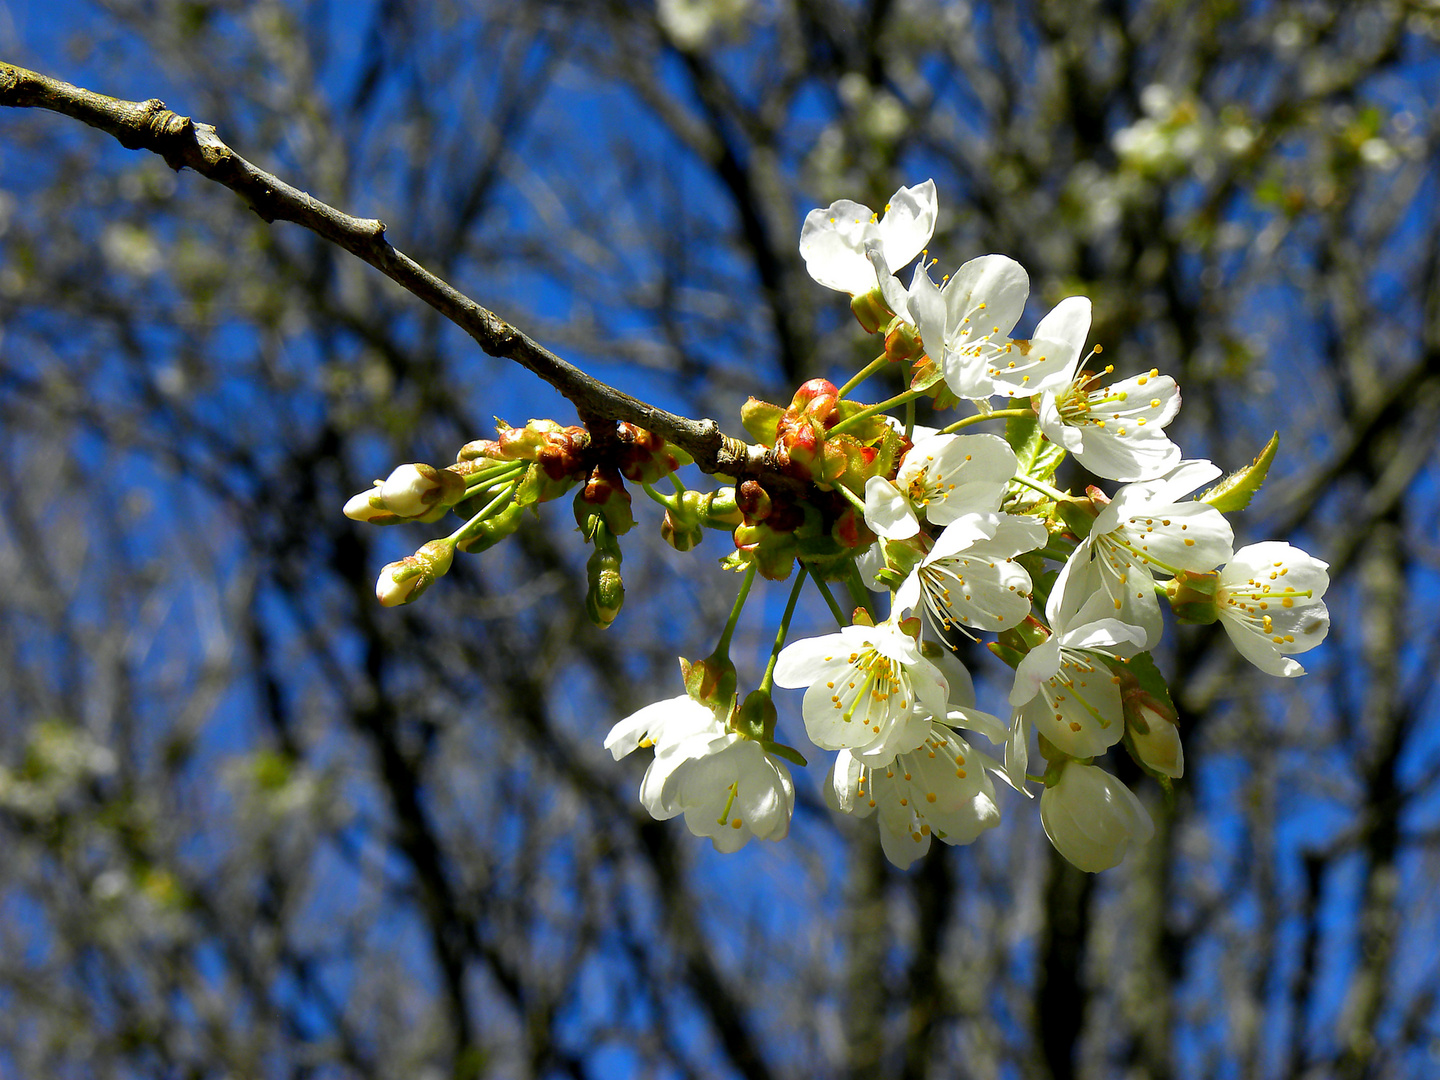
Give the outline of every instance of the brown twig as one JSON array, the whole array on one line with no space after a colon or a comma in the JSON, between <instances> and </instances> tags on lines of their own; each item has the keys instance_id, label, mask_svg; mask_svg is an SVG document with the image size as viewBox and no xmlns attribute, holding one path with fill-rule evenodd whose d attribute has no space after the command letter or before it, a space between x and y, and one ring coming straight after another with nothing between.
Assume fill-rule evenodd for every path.
<instances>
[{"instance_id":1,"label":"brown twig","mask_svg":"<svg viewBox=\"0 0 1440 1080\"><path fill-rule=\"evenodd\" d=\"M258 168L222 142L214 127L174 113L159 99L136 103L112 98L0 61L0 106L40 108L62 113L113 135L125 148L147 150L161 156L176 172L186 167L236 192L265 222L291 221L342 247L408 290L468 333L487 354L517 362L556 388L584 417L629 422L656 433L691 455L702 472L740 477L777 477L768 466L764 448L724 435L713 419L694 420L662 410L609 386L560 358L396 249L385 239L385 224L379 220L352 217Z\"/></svg>"}]
</instances>

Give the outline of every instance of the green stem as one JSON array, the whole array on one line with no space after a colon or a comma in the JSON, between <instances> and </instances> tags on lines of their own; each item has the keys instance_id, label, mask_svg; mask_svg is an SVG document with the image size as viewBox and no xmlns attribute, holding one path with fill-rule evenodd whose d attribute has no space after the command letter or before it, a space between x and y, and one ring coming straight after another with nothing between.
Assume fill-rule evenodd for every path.
<instances>
[{"instance_id":1,"label":"green stem","mask_svg":"<svg viewBox=\"0 0 1440 1080\"><path fill-rule=\"evenodd\" d=\"M491 486L522 474L526 471L530 463L526 461L506 461L465 476L467 494L471 493L472 489Z\"/></svg>"},{"instance_id":2,"label":"green stem","mask_svg":"<svg viewBox=\"0 0 1440 1080\"><path fill-rule=\"evenodd\" d=\"M681 495L687 490L685 485L676 472L672 471L667 476L675 490L676 495Z\"/></svg>"},{"instance_id":3,"label":"green stem","mask_svg":"<svg viewBox=\"0 0 1440 1080\"><path fill-rule=\"evenodd\" d=\"M879 370L888 362L886 355L882 354L859 371L837 391L837 400L843 400L848 393L872 374Z\"/></svg>"},{"instance_id":4,"label":"green stem","mask_svg":"<svg viewBox=\"0 0 1440 1080\"><path fill-rule=\"evenodd\" d=\"M718 656L728 656L728 651L731 639L747 597L754 580L757 566L752 561L747 568L739 592L731 612L713 655Z\"/></svg>"},{"instance_id":5,"label":"green stem","mask_svg":"<svg viewBox=\"0 0 1440 1080\"><path fill-rule=\"evenodd\" d=\"M838 484L834 486L834 490L838 491L863 516L865 509L865 501L854 492L843 484Z\"/></svg>"},{"instance_id":6,"label":"green stem","mask_svg":"<svg viewBox=\"0 0 1440 1080\"><path fill-rule=\"evenodd\" d=\"M671 497L660 493L655 490L652 485L642 482L641 486L647 495L654 501L667 509L675 509L675 500Z\"/></svg>"},{"instance_id":7,"label":"green stem","mask_svg":"<svg viewBox=\"0 0 1440 1080\"><path fill-rule=\"evenodd\" d=\"M907 441L912 441L916 410L914 401L906 402L904 436Z\"/></svg>"},{"instance_id":8,"label":"green stem","mask_svg":"<svg viewBox=\"0 0 1440 1080\"><path fill-rule=\"evenodd\" d=\"M836 424L825 433L827 437L841 433L846 429L856 426L862 421L872 416L883 412L895 406L917 399L928 392L911 390L903 392L888 400L874 405L868 406Z\"/></svg>"},{"instance_id":9,"label":"green stem","mask_svg":"<svg viewBox=\"0 0 1440 1080\"><path fill-rule=\"evenodd\" d=\"M773 689L773 674L779 653L783 647L807 571L802 563L798 568L795 583L791 591L776 637L765 673L758 690L767 695L771 694Z\"/></svg>"},{"instance_id":10,"label":"green stem","mask_svg":"<svg viewBox=\"0 0 1440 1080\"><path fill-rule=\"evenodd\" d=\"M1022 417L1032 417L1036 414L1029 408L1017 408L978 413L960 420L942 429L942 434L950 434L977 423L997 418Z\"/></svg>"},{"instance_id":11,"label":"green stem","mask_svg":"<svg viewBox=\"0 0 1440 1080\"><path fill-rule=\"evenodd\" d=\"M836 620L838 625L842 628L848 625L843 609L839 606L828 586L822 579L817 576L812 578L818 588Z\"/></svg>"},{"instance_id":12,"label":"green stem","mask_svg":"<svg viewBox=\"0 0 1440 1080\"><path fill-rule=\"evenodd\" d=\"M461 543L475 535L474 527L495 514L509 503L519 485L519 480L509 482L492 500L447 538L448 542L455 544Z\"/></svg>"},{"instance_id":13,"label":"green stem","mask_svg":"<svg viewBox=\"0 0 1440 1080\"><path fill-rule=\"evenodd\" d=\"M1067 501L1071 498L1051 486L1029 477L1018 474L1012 477L1012 481L1031 488L1056 502Z\"/></svg>"}]
</instances>

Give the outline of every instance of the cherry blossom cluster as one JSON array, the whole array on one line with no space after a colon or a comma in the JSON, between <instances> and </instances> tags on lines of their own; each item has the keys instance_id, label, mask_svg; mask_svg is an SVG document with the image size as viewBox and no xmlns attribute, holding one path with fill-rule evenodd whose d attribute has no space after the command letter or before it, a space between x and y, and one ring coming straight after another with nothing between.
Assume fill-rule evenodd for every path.
<instances>
[{"instance_id":1,"label":"cherry blossom cluster","mask_svg":"<svg viewBox=\"0 0 1440 1080\"><path fill-rule=\"evenodd\" d=\"M804 690L801 711L808 742L835 755L822 789L836 812L876 819L886 857L903 869L928 851L932 840L965 845L1001 821L996 780L1028 796L1038 784L1043 830L1063 857L1087 872L1115 866L1154 830L1142 801L1101 762L1118 747L1164 786L1184 772L1177 711L1151 653L1162 638L1166 605L1178 622L1220 623L1243 658L1277 677L1304 673L1294 656L1318 645L1328 632L1327 564L1282 541L1236 548L1226 513L1242 510L1264 480L1277 444L1225 479L1214 463L1186 458L1165 431L1181 407L1176 381L1154 369L1121 379L1088 348L1091 302L1080 295L1060 300L1024 339L1013 335L1029 301L1029 278L1018 262L997 253L970 260L936 284L927 251L938 213L931 181L897 191L881 214L848 200L809 213L799 251L817 283L847 294L861 327L881 339L878 356L842 386L813 378L784 406L751 398L740 417L768 471L710 492L688 490L675 473L685 456L630 425L618 437L538 420L464 448L455 466L406 465L346 506L350 517L381 523L436 520L450 507L467 520L457 531L382 571L377 593L383 603L407 603L448 569L455 552L483 549L516 527L519 514L576 487L576 523L592 544L590 616L603 627L616 617L623 594L618 537L634 524L626 478L666 509L660 533L679 550L691 550L710 529L728 531L735 548L721 563L742 576L738 599L711 655L681 663L685 694L645 706L613 727L605 744L617 760L644 747L654 752L641 784L640 803L658 820L678 816L722 851L787 834L795 800L789 765L806 763L800 751L777 740L774 686ZM795 576L764 675L755 690L741 694L729 642L756 576L776 580ZM1011 669L1007 719L977 709L973 680L953 649L963 636L981 641ZM809 581L836 617L836 633L787 641L799 594ZM901 375L903 392L873 405L850 396L865 380L886 370ZM1067 455L1114 490L1089 485L1080 496L1056 487L1056 471ZM938 429L917 424L917 403L936 416L960 407L967 414ZM916 261L908 287L891 271Z\"/></svg>"}]
</instances>

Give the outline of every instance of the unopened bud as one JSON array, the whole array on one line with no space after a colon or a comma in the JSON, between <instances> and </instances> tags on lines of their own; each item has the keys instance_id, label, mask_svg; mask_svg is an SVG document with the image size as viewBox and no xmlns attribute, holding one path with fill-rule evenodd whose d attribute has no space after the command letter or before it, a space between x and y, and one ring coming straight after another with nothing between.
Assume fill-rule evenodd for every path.
<instances>
[{"instance_id":1,"label":"unopened bud","mask_svg":"<svg viewBox=\"0 0 1440 1080\"><path fill-rule=\"evenodd\" d=\"M589 586L586 598L587 615L595 625L603 629L608 627L618 615L623 605L625 590L620 572L621 556L616 552L598 549L587 560L587 575Z\"/></svg>"},{"instance_id":2,"label":"unopened bud","mask_svg":"<svg viewBox=\"0 0 1440 1080\"><path fill-rule=\"evenodd\" d=\"M884 355L891 362L909 361L920 357L925 351L916 327L904 319L896 317L886 330Z\"/></svg>"},{"instance_id":3,"label":"unopened bud","mask_svg":"<svg viewBox=\"0 0 1440 1080\"><path fill-rule=\"evenodd\" d=\"M773 507L771 497L756 480L745 480L740 484L736 496L736 505L747 521L752 523L765 520L771 514Z\"/></svg>"},{"instance_id":4,"label":"unopened bud","mask_svg":"<svg viewBox=\"0 0 1440 1080\"><path fill-rule=\"evenodd\" d=\"M413 463L398 466L382 485L380 493L385 507L401 517L412 518L420 517L438 507L448 507L459 501L465 495L465 481L457 474L423 463Z\"/></svg>"},{"instance_id":5,"label":"unopened bud","mask_svg":"<svg viewBox=\"0 0 1440 1080\"><path fill-rule=\"evenodd\" d=\"M667 509L661 525L661 534L663 539L678 551L683 552L691 550L704 539L704 528L696 521L687 520L684 516L677 516L672 509Z\"/></svg>"},{"instance_id":6,"label":"unopened bud","mask_svg":"<svg viewBox=\"0 0 1440 1080\"><path fill-rule=\"evenodd\" d=\"M343 510L344 515L352 520L382 525L397 523L405 519L389 510L381 499L378 487L365 492L358 493L350 498L346 503Z\"/></svg>"},{"instance_id":7,"label":"unopened bud","mask_svg":"<svg viewBox=\"0 0 1440 1080\"><path fill-rule=\"evenodd\" d=\"M613 535L622 535L635 525L635 521L631 508L631 498L618 471L609 466L596 466L582 489L575 495L574 508L576 521L589 539L592 535L589 519L598 514Z\"/></svg>"},{"instance_id":8,"label":"unopened bud","mask_svg":"<svg viewBox=\"0 0 1440 1080\"><path fill-rule=\"evenodd\" d=\"M706 524L711 526L726 525L732 526L740 524L743 519L743 514L738 505L735 487L724 487L703 496L700 508L706 517Z\"/></svg>"},{"instance_id":9,"label":"unopened bud","mask_svg":"<svg viewBox=\"0 0 1440 1080\"><path fill-rule=\"evenodd\" d=\"M1177 726L1154 710L1142 705L1138 710L1144 718L1146 730L1142 732L1139 724L1128 724L1130 739L1136 758L1145 766L1154 772L1174 778L1181 778L1184 769L1183 750Z\"/></svg>"},{"instance_id":10,"label":"unopened bud","mask_svg":"<svg viewBox=\"0 0 1440 1080\"><path fill-rule=\"evenodd\" d=\"M413 555L385 566L378 577L376 589L377 600L384 606L390 607L409 603L416 599L439 577L448 572L453 560L454 544L442 539L429 542Z\"/></svg>"}]
</instances>

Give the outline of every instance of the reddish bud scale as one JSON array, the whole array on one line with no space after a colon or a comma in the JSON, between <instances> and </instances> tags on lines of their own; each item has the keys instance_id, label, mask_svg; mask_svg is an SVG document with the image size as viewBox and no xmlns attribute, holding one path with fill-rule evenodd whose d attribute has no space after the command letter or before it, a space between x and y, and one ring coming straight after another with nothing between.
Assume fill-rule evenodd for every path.
<instances>
[{"instance_id":1,"label":"reddish bud scale","mask_svg":"<svg viewBox=\"0 0 1440 1080\"><path fill-rule=\"evenodd\" d=\"M847 505L832 526L831 535L841 546L852 549L866 547L875 541L876 536L865 524L863 518L855 512L854 508Z\"/></svg>"},{"instance_id":2,"label":"reddish bud scale","mask_svg":"<svg viewBox=\"0 0 1440 1080\"><path fill-rule=\"evenodd\" d=\"M736 491L736 504L747 523L751 523L766 520L773 511L773 503L771 497L756 480L744 480Z\"/></svg>"},{"instance_id":3,"label":"reddish bud scale","mask_svg":"<svg viewBox=\"0 0 1440 1080\"><path fill-rule=\"evenodd\" d=\"M472 441L462 446L457 455L457 463L464 463L476 462L478 467L483 467L483 463L490 460L506 460L500 444L497 440L480 439Z\"/></svg>"},{"instance_id":4,"label":"reddish bud scale","mask_svg":"<svg viewBox=\"0 0 1440 1080\"><path fill-rule=\"evenodd\" d=\"M806 514L803 507L793 502L789 502L773 506L770 514L765 520L766 526L777 532L792 532L800 528L806 520Z\"/></svg>"},{"instance_id":5,"label":"reddish bud scale","mask_svg":"<svg viewBox=\"0 0 1440 1080\"><path fill-rule=\"evenodd\" d=\"M795 414L803 410L810 411L809 406L818 399L830 399L828 408L832 411L839 392L834 384L824 378L816 378L807 381L800 386L793 397L788 413Z\"/></svg>"},{"instance_id":6,"label":"reddish bud scale","mask_svg":"<svg viewBox=\"0 0 1440 1080\"><path fill-rule=\"evenodd\" d=\"M524 460L541 462L552 479L568 476L578 480L584 467L583 459L590 440L588 430L579 426L563 427L553 420L531 420L522 428L514 428L497 419L497 456L505 460ZM470 445L485 449L484 441Z\"/></svg>"},{"instance_id":7,"label":"reddish bud scale","mask_svg":"<svg viewBox=\"0 0 1440 1080\"><path fill-rule=\"evenodd\" d=\"M621 535L634 526L635 522L631 508L632 500L618 471L612 465L597 465L591 472L589 478L576 495L574 508L577 524L584 530L588 517L597 512L604 520L606 525L614 535Z\"/></svg>"},{"instance_id":8,"label":"reddish bud scale","mask_svg":"<svg viewBox=\"0 0 1440 1080\"><path fill-rule=\"evenodd\" d=\"M616 429L616 438L619 445L616 462L624 478L641 483L653 483L673 472L682 464L689 464L689 456L668 446L662 437L628 422L621 422Z\"/></svg>"}]
</instances>

